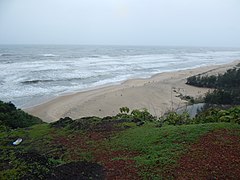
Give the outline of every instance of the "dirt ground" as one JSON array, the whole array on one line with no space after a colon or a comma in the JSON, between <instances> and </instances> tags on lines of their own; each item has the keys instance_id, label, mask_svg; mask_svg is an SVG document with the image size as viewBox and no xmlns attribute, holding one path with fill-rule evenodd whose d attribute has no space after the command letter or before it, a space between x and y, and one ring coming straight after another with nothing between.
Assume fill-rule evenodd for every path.
<instances>
[{"instance_id":1,"label":"dirt ground","mask_svg":"<svg viewBox=\"0 0 240 180\"><path fill-rule=\"evenodd\" d=\"M176 179L185 179L183 180L190 179L239 179L240 177L240 137L237 132L225 130L219 130L208 134L201 138L196 144L192 145L189 151L180 159L179 163L179 167L176 169L175 174Z\"/></svg>"}]
</instances>

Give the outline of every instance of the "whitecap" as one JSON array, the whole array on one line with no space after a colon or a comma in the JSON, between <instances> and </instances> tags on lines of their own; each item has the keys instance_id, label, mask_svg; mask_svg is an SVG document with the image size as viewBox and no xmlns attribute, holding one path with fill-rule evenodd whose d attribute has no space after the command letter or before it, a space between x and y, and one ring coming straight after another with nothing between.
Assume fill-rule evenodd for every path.
<instances>
[{"instance_id":1,"label":"whitecap","mask_svg":"<svg viewBox=\"0 0 240 180\"><path fill-rule=\"evenodd\" d=\"M50 54L41 54L41 56L48 57L58 57L60 55Z\"/></svg>"}]
</instances>

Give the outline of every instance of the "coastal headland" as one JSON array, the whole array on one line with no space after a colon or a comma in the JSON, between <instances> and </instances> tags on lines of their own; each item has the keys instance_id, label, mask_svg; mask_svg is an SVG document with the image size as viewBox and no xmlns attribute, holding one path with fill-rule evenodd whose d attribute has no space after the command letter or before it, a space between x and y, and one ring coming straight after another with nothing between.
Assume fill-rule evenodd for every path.
<instances>
[{"instance_id":1,"label":"coastal headland","mask_svg":"<svg viewBox=\"0 0 240 180\"><path fill-rule=\"evenodd\" d=\"M51 122L56 121L60 118L65 117L70 117L74 119L87 116L97 116L102 117L115 115L119 112L119 108L127 106L132 110L135 109L141 109L146 108L152 114L159 117L168 111L175 110L180 107L186 106L187 101L180 97L189 96L195 98L203 97L209 90L208 88L199 88L191 86L185 84L188 77L195 75L202 74L215 75L223 73L228 69L232 68L240 63L240 61L235 61L227 64L207 66L191 69L183 70L172 72L166 72L154 75L150 78L142 79L134 79L128 80L118 85L110 85L105 87L101 87L91 90L60 96L36 106L31 107L23 110L29 113L40 118L46 122Z\"/></svg>"}]
</instances>

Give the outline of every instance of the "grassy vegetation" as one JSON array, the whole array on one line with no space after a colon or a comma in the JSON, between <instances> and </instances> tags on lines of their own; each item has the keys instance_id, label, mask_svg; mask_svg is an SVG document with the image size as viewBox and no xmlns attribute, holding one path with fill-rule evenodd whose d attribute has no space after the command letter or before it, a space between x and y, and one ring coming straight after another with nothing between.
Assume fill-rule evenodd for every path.
<instances>
[{"instance_id":1,"label":"grassy vegetation","mask_svg":"<svg viewBox=\"0 0 240 180\"><path fill-rule=\"evenodd\" d=\"M117 150L137 151L140 152L139 156L134 158L137 162L139 167L142 167L141 175L146 178L164 178L160 176L162 175L166 176L166 173L170 167L177 166L177 161L180 156L186 151L190 144L195 142L203 135L209 132L219 129L240 129L240 126L236 124L224 123L217 123L201 124L178 126L165 126L161 128L157 128L154 123L148 123L141 127L137 127L129 129L121 133L114 138L110 143L111 147Z\"/></svg>"},{"instance_id":2,"label":"grassy vegetation","mask_svg":"<svg viewBox=\"0 0 240 180\"><path fill-rule=\"evenodd\" d=\"M217 123L199 124L178 126L166 125L161 128L156 127L156 123L148 122L143 126L139 127L131 123L122 122L125 125L129 125L131 128L118 133L109 140L103 140L96 146L99 148L106 148L112 151L116 151L120 150L125 151L132 151L140 153L131 159L135 160L137 163L137 168L141 169L140 175L145 178L162 178L162 176L166 177L166 173L168 169L177 166L177 159L188 149L189 145L198 140L203 135L214 130L223 128L226 129L240 129L239 124L225 123ZM64 129L56 129L52 128L47 124L40 124L28 129L20 129L7 132L0 138L1 144L1 167L8 167L8 169L1 169L0 175L1 179L12 178L19 178L24 177L25 173L29 172L34 172L33 177L39 176L50 172L51 168L55 167L60 164L71 162L72 149L70 149L62 152L62 156L54 157L54 154L60 151L61 147L54 146L53 141L54 136L59 137L73 138L77 136L84 138L82 132L74 132L74 136L71 132ZM89 151L87 152L82 150L80 146L73 146L76 148L74 153L81 158L79 159L91 161L93 157L94 152ZM30 152L35 152L34 156L39 156L40 161L37 158L35 162L19 158ZM22 137L24 140L22 144L18 146L12 146L11 143L18 137ZM115 160L124 159L129 159L126 157L117 157L116 155ZM95 143L90 139L84 139L90 143L88 144ZM9 168L9 162L11 162L11 166ZM44 159L44 163L40 162ZM55 132L52 135L51 132Z\"/></svg>"},{"instance_id":3,"label":"grassy vegetation","mask_svg":"<svg viewBox=\"0 0 240 180\"><path fill-rule=\"evenodd\" d=\"M48 123L42 123L26 128L10 129L7 131L1 131L0 142L0 179L45 179L47 174L51 173L52 168L62 163L61 159L54 159L54 153L60 149L56 145L52 144L53 137L52 133L55 132ZM15 147L12 143L18 138L22 138L23 140L21 144ZM64 129L60 129L54 134L66 134Z\"/></svg>"},{"instance_id":4,"label":"grassy vegetation","mask_svg":"<svg viewBox=\"0 0 240 180\"><path fill-rule=\"evenodd\" d=\"M52 124L43 123L39 123L23 128L12 128L9 126L2 126L0 133L0 179L45 179L52 174L56 174L59 167L62 173L62 167L69 169L76 169L77 174L79 168L71 163L88 162L97 162L100 168L102 164L108 167L116 166L117 163L130 162L138 171L137 173L144 179L151 179L172 178L171 170L178 165L178 160L188 149L191 144L198 141L204 134L220 129L240 130L239 120L240 118L240 107L235 107L228 110L220 110L214 109L199 115L196 119L191 119L187 114L179 115L172 113L164 118L157 119L150 114L146 109L142 110L135 110L131 112L125 106L117 116L101 118L95 117L87 117L76 120L69 118L64 118ZM16 147L11 144L18 138L22 138L23 142ZM117 165L116 170L121 169ZM129 164L124 164L122 168L126 166Z\"/></svg>"}]
</instances>

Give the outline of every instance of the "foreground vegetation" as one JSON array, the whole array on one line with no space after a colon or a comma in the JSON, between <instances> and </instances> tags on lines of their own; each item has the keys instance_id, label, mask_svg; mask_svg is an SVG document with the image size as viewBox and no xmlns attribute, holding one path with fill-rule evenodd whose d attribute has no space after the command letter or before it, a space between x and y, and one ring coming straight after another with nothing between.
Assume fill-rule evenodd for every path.
<instances>
[{"instance_id":1,"label":"foreground vegetation","mask_svg":"<svg viewBox=\"0 0 240 180\"><path fill-rule=\"evenodd\" d=\"M38 124L42 122L42 120L36 117L30 115L21 110L16 108L15 105L10 102L7 103L0 101L0 128L13 128L11 129L27 127L37 124Z\"/></svg>"},{"instance_id":2,"label":"foreground vegetation","mask_svg":"<svg viewBox=\"0 0 240 180\"><path fill-rule=\"evenodd\" d=\"M75 120L67 117L50 124L43 123L39 119L26 114L21 111L16 109L11 103L2 103L1 107L4 111L1 110L1 116L6 118L1 119L2 127L0 131L0 179L56 179L63 178L67 179L71 178L92 179L112 179L116 178L123 179L151 179L174 178L174 169L178 167L179 159L187 152L191 145L196 142L205 134L221 129L223 129L235 132L240 136L240 107L235 107L229 110L211 109L203 113L192 119L186 113L179 115L175 113L171 113L159 119L151 115L146 109L130 111L127 107L121 108L119 114L113 117L107 117L103 118L95 117L87 117ZM22 138L23 142L16 147L11 143L18 138ZM12 116L19 121L18 126L12 126Z\"/></svg>"}]
</instances>

